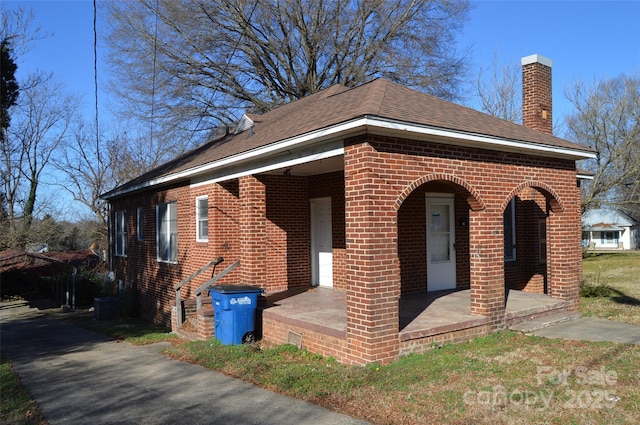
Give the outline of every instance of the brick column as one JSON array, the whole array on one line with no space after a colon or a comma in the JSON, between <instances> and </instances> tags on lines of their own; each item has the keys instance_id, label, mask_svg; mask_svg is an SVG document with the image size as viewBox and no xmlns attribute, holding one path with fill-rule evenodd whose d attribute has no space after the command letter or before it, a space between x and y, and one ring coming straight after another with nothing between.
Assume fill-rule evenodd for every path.
<instances>
[{"instance_id":1,"label":"brick column","mask_svg":"<svg viewBox=\"0 0 640 425\"><path fill-rule=\"evenodd\" d=\"M400 275L397 252L397 216L393 206L398 194L390 193L385 183L380 181L375 168L376 151L367 144L345 147L346 271L347 293L347 361L353 364L364 364L376 362L387 363L397 358L399 354L399 338L398 334L399 316Z\"/></svg>"},{"instance_id":2,"label":"brick column","mask_svg":"<svg viewBox=\"0 0 640 425\"><path fill-rule=\"evenodd\" d=\"M243 284L265 287L267 277L266 272L266 189L264 184L252 175L239 178L240 206L239 243L241 254L240 274Z\"/></svg>"},{"instance_id":3,"label":"brick column","mask_svg":"<svg viewBox=\"0 0 640 425\"><path fill-rule=\"evenodd\" d=\"M577 188L565 205L565 210L561 212L551 212L548 221L547 241L548 293L553 298L565 300L569 310L577 310L579 297L579 284L582 277L581 218L579 190Z\"/></svg>"},{"instance_id":4,"label":"brick column","mask_svg":"<svg viewBox=\"0 0 640 425\"><path fill-rule=\"evenodd\" d=\"M470 244L470 270L471 292L471 313L488 317L492 325L498 328L502 328L504 324L505 308L504 252L503 227L503 213L498 211L476 211L470 210L469 228Z\"/></svg>"}]
</instances>

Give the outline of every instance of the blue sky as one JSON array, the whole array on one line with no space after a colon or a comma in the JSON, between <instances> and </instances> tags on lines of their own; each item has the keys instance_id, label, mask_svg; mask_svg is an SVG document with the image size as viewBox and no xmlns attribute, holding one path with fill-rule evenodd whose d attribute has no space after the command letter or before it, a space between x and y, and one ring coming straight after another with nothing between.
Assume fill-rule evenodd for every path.
<instances>
[{"instance_id":1,"label":"blue sky","mask_svg":"<svg viewBox=\"0 0 640 425\"><path fill-rule=\"evenodd\" d=\"M640 72L640 1L476 1L461 41L461 46L472 46L474 77L480 66L488 67L492 64L494 52L498 54L500 62L514 62L519 65L521 57L537 53L553 60L552 78L553 84L554 118L556 122L564 115L572 112L572 107L564 97L564 90L578 80L588 83L617 76L622 73Z\"/></svg>"},{"instance_id":2,"label":"blue sky","mask_svg":"<svg viewBox=\"0 0 640 425\"><path fill-rule=\"evenodd\" d=\"M494 54L498 54L500 62L519 63L521 57L539 53L553 60L554 120L558 123L561 118L572 111L571 105L564 99L563 90L579 80L589 83L627 73L640 72L640 1L476 1L459 43L460 50L471 48L471 65L470 80L475 80L480 66L489 67L492 63ZM2 8L15 8L21 5L34 11L36 21L45 33L52 33L52 36L35 42L27 55L18 58L18 76L22 77L36 69L51 71L66 84L67 88L84 99L86 120L94 120L93 25L93 0L57 1L24 1L2 0ZM105 88L108 75L106 65L99 59L98 66L100 110L100 127L110 127L108 111L110 104ZM98 30L101 34L105 24L98 16ZM104 52L104 46L98 45L99 55ZM472 98L466 102L472 105Z\"/></svg>"},{"instance_id":3,"label":"blue sky","mask_svg":"<svg viewBox=\"0 0 640 425\"><path fill-rule=\"evenodd\" d=\"M460 40L460 50L471 47L471 79L475 79L479 66L490 66L496 52L501 62L513 62L518 64L521 57L538 53L553 60L554 115L557 119L571 110L563 98L563 89L579 79L586 82L613 77L623 73L640 72L640 1L476 1ZM19 59L19 75L36 69L51 70L66 83L69 89L83 96L89 114L93 113L94 92L93 73L93 0L57 1L3 1L4 7L12 8L22 5L33 10L43 31L54 34L35 43L29 54ZM100 109L106 111L109 105L107 94L102 91L108 78L106 64L99 60L98 66L100 93ZM99 32L105 24L98 16ZM104 46L98 45L99 54L104 52Z\"/></svg>"}]
</instances>

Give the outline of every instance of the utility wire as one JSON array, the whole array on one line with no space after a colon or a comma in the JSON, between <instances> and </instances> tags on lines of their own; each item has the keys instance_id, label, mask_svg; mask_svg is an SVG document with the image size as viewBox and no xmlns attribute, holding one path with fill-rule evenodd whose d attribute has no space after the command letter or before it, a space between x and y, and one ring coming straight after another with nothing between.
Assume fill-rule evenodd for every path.
<instances>
[{"instance_id":1,"label":"utility wire","mask_svg":"<svg viewBox=\"0 0 640 425\"><path fill-rule=\"evenodd\" d=\"M154 133L155 113L155 103L156 81L157 48L158 26L159 0L156 0L156 8L154 16L155 20L154 25L154 47L153 60L153 64L152 91L151 108L150 133L150 143L153 144Z\"/></svg>"},{"instance_id":2,"label":"utility wire","mask_svg":"<svg viewBox=\"0 0 640 425\"><path fill-rule=\"evenodd\" d=\"M220 86L220 82L219 80L215 87L214 86L213 92L209 101L205 106L204 110L200 116L197 124L192 132L190 137L190 141L195 133L197 132L200 125L206 114L210 104L212 103L216 93ZM231 61L237 50L241 41L245 34L246 30L243 30L235 44L235 45L226 63L223 71L223 75L225 75L227 71ZM248 17L247 22L250 22L256 8L258 4L259 0L255 0L254 4Z\"/></svg>"},{"instance_id":3,"label":"utility wire","mask_svg":"<svg viewBox=\"0 0 640 425\"><path fill-rule=\"evenodd\" d=\"M96 154L99 162L100 160L99 125L99 110L98 87L98 78L97 55L97 6L96 1L98 0L93 0L93 29L94 41L93 45L94 67L94 81L95 103L95 122L96 144Z\"/></svg>"}]
</instances>

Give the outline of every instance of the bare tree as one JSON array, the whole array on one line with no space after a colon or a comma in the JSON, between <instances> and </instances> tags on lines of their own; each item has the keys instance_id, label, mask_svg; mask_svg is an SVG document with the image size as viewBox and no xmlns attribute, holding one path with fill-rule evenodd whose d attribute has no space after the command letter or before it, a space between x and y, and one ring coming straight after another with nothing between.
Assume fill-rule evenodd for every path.
<instances>
[{"instance_id":1,"label":"bare tree","mask_svg":"<svg viewBox=\"0 0 640 425\"><path fill-rule=\"evenodd\" d=\"M78 102L71 96L65 94L61 85L55 83L50 76L39 74L30 76L25 83L21 83L21 95L12 112L13 121L0 147L0 171L4 177L3 180L9 224L9 232L13 237L14 247L23 248L29 240L29 233L36 207L37 193L44 170L49 166L52 156L62 142L67 136L72 117Z\"/></svg>"},{"instance_id":2,"label":"bare tree","mask_svg":"<svg viewBox=\"0 0 640 425\"><path fill-rule=\"evenodd\" d=\"M481 67L476 82L476 92L481 104L481 110L490 115L509 121L516 123L522 123L521 70L517 63L511 63L499 64L498 55L494 54L493 63L489 69Z\"/></svg>"},{"instance_id":3,"label":"bare tree","mask_svg":"<svg viewBox=\"0 0 640 425\"><path fill-rule=\"evenodd\" d=\"M117 79L116 93L124 102L126 115L152 121L148 128L154 136L149 143L166 136L175 147L178 134L191 138L206 137L218 127L232 123L246 110L264 112L276 106L305 96L337 83L353 86L376 77L384 77L447 99L457 99L466 67L465 56L455 52L455 37L468 15L469 1L425 0L284 0L280 1L230 0L223 1L199 0L183 2L171 0L143 0L138 2L106 2L111 26L109 37L112 67Z\"/></svg>"},{"instance_id":4,"label":"bare tree","mask_svg":"<svg viewBox=\"0 0 640 425\"><path fill-rule=\"evenodd\" d=\"M62 190L66 190L74 199L86 207L91 212L91 218L85 218L85 222L90 221L95 221L93 238L103 248L107 246L108 215L106 209L106 203L100 195L146 171L158 165L160 159L152 151L148 151L144 143L136 143L142 139L131 140L126 133L110 135L100 134L96 135L95 127L85 125L83 121L78 121L73 128L72 135L65 143L54 161L55 166L66 177L58 183Z\"/></svg>"},{"instance_id":5,"label":"bare tree","mask_svg":"<svg viewBox=\"0 0 640 425\"><path fill-rule=\"evenodd\" d=\"M88 208L93 219L98 221L104 230L99 238L106 238L106 234L108 215L107 217L105 202L100 198L100 194L109 190L117 184L111 177L111 168L113 157L102 145L104 144L100 137L96 137L96 128L86 127L81 120L73 126L71 137L66 141L60 153L54 160L55 167L65 176L63 180L59 182L60 187L71 195L73 199Z\"/></svg>"},{"instance_id":6,"label":"bare tree","mask_svg":"<svg viewBox=\"0 0 640 425\"><path fill-rule=\"evenodd\" d=\"M20 6L20 7L10 9L4 7L0 9L0 40L6 41L10 46L14 54L18 57L22 56L30 50L32 42L49 36L49 33L42 33L40 26L34 23L35 16L32 10L27 10Z\"/></svg>"},{"instance_id":7,"label":"bare tree","mask_svg":"<svg viewBox=\"0 0 640 425\"><path fill-rule=\"evenodd\" d=\"M628 75L623 74L615 78L600 81L590 86L579 82L565 93L577 111L566 118L569 138L594 149L597 153L596 159L585 161L581 166L594 173L594 179L583 186L582 206L583 210L603 204L607 204L628 209L632 206L640 206L640 197L638 183L640 179L640 74Z\"/></svg>"}]
</instances>

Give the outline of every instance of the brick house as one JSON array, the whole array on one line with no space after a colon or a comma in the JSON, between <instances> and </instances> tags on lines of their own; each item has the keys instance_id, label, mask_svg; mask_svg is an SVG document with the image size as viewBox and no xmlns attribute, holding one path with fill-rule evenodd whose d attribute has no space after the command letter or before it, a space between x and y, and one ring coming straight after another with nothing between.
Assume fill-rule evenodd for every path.
<instances>
[{"instance_id":1,"label":"brick house","mask_svg":"<svg viewBox=\"0 0 640 425\"><path fill-rule=\"evenodd\" d=\"M138 293L143 315L181 331L182 323L192 323L201 338L212 337L211 305L192 307L195 289L208 279L203 274L174 291L175 284L192 275L216 256L223 256L228 263L238 260L240 265L219 282L257 285L265 290L266 304L259 314L262 339L278 343L291 342L349 364L388 362L410 352L424 352L434 343L465 340L501 329L508 323L550 310L576 310L581 269L580 191L575 161L594 157L592 150L551 135L551 61L535 54L523 59L523 127L378 78L353 89L337 85L261 115L246 114L234 131L104 194L111 207L112 266L118 280ZM508 305L519 299L534 306L511 312Z\"/></svg>"}]
</instances>

